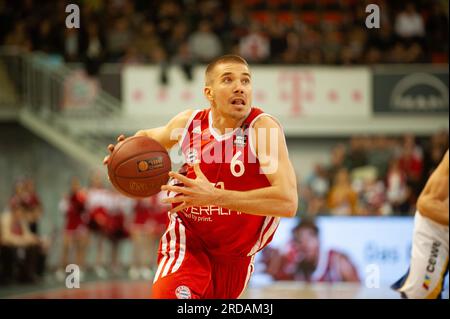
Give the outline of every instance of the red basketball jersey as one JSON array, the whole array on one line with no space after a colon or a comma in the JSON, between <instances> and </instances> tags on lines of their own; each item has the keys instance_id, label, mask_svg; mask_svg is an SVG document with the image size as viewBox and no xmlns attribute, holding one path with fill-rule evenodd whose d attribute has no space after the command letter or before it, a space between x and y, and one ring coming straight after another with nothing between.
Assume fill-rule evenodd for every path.
<instances>
[{"instance_id":1,"label":"red basketball jersey","mask_svg":"<svg viewBox=\"0 0 450 319\"><path fill-rule=\"evenodd\" d=\"M247 191L270 186L268 179L260 170L260 164L255 154L249 135L250 129L257 118L266 114L258 108L252 108L248 116L241 127L221 135L212 127L212 112L208 109L194 111L187 124L180 142L181 150L186 162L178 172L192 179L196 178L194 170L190 164L200 159L200 168L211 183L216 187L228 190ZM279 217L260 216L248 214L212 205L199 207L188 207L177 214L182 220L184 225L199 237L211 254L224 254L244 256L251 256L263 248L271 241L279 223ZM173 179L169 183L175 185L182 184L178 181ZM168 194L169 197L178 195L172 192Z\"/></svg>"}]
</instances>

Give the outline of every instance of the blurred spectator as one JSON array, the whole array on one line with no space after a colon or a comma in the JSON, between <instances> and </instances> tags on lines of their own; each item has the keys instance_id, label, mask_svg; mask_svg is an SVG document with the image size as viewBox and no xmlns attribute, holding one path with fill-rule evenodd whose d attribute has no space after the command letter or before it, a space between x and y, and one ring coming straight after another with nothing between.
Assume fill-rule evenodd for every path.
<instances>
[{"instance_id":1,"label":"blurred spectator","mask_svg":"<svg viewBox=\"0 0 450 319\"><path fill-rule=\"evenodd\" d=\"M356 168L364 166L367 164L367 156L364 143L365 141L363 137L359 136L353 136L350 140L350 148L346 155L345 162L345 167L350 171Z\"/></svg>"},{"instance_id":2,"label":"blurred spectator","mask_svg":"<svg viewBox=\"0 0 450 319\"><path fill-rule=\"evenodd\" d=\"M140 33L147 23L153 24L153 32L147 48L158 48L154 40L158 40L167 57L166 62L170 64L175 55L185 55L188 51L202 62L225 52L244 52L249 61L263 63L355 64L366 63L414 63L429 62L444 63L448 61L448 14L445 3L434 1L430 6L418 1L408 2L405 6L389 1L377 1L381 9L381 28L368 31L363 27L367 15L364 2L351 4L337 0L326 1L325 5L320 2L309 1L305 3L236 1L226 2L211 0L149 2L131 1L81 2L81 31L84 35L86 26L97 24L103 27L99 30L101 47L100 61L128 62L142 59L146 61L151 54L138 48L136 52L127 49L133 46L133 36ZM56 4L50 2L22 1L18 2L5 2L0 8L0 44L12 45L27 51L34 49L60 54L68 61L77 61L77 55L85 57L85 39L77 40L76 30L64 29L64 2ZM180 23L187 27L186 39L199 36L201 43L212 43L212 45L196 45L187 50L183 40L175 46L166 47ZM198 21L207 21L209 25L206 37L197 27ZM51 12L58 12L53 18L48 18ZM395 45L396 38L402 45ZM297 45L295 38L302 40Z\"/></svg>"},{"instance_id":3,"label":"blurred spectator","mask_svg":"<svg viewBox=\"0 0 450 319\"><path fill-rule=\"evenodd\" d=\"M240 55L251 63L260 63L265 62L269 57L271 53L270 48L270 41L262 31L258 23L253 22L250 28L250 32L245 36L241 38L239 45L239 49Z\"/></svg>"},{"instance_id":4,"label":"blurred spectator","mask_svg":"<svg viewBox=\"0 0 450 319\"><path fill-rule=\"evenodd\" d=\"M222 54L222 45L217 35L213 33L210 23L205 20L200 22L198 28L189 38L189 50L192 55L194 60L201 63L206 63L218 56Z\"/></svg>"},{"instance_id":5,"label":"blurred spectator","mask_svg":"<svg viewBox=\"0 0 450 319\"><path fill-rule=\"evenodd\" d=\"M57 50L58 40L57 33L53 29L52 22L48 19L43 19L40 23L36 34L33 40L33 49L47 53L53 53Z\"/></svg>"},{"instance_id":6,"label":"blurred spectator","mask_svg":"<svg viewBox=\"0 0 450 319\"><path fill-rule=\"evenodd\" d=\"M139 53L146 62L155 62L153 51L160 45L159 42L158 36L157 36L154 24L148 21L145 21L139 30L133 41L131 47L135 47Z\"/></svg>"},{"instance_id":7,"label":"blurred spectator","mask_svg":"<svg viewBox=\"0 0 450 319\"><path fill-rule=\"evenodd\" d=\"M381 135L372 139L372 146L368 149L367 154L367 164L376 168L377 172L377 176L382 180L385 180L387 174L389 163L394 154L392 149L390 147L388 139L385 136Z\"/></svg>"},{"instance_id":8,"label":"blurred spectator","mask_svg":"<svg viewBox=\"0 0 450 319\"><path fill-rule=\"evenodd\" d=\"M396 17L395 22L395 30L396 34L402 38L406 39L417 38L421 38L425 36L425 29L423 17L417 12L414 3L407 3L404 10L399 13Z\"/></svg>"},{"instance_id":9,"label":"blurred spectator","mask_svg":"<svg viewBox=\"0 0 450 319\"><path fill-rule=\"evenodd\" d=\"M282 54L286 51L287 47L287 40L286 31L283 24L272 14L269 19L269 21L266 26L270 42L271 59L273 63L280 63L282 58Z\"/></svg>"},{"instance_id":10,"label":"blurred spectator","mask_svg":"<svg viewBox=\"0 0 450 319\"><path fill-rule=\"evenodd\" d=\"M188 39L189 31L187 24L184 22L180 22L175 25L173 30L172 35L170 39L166 45L168 47L169 53L171 57L171 64L179 66L182 70L185 76L186 80L191 81L193 78L192 67L193 69L193 64L196 60L194 56L190 46L191 44ZM217 39L215 34L211 33L211 35ZM198 51L198 48L195 49Z\"/></svg>"},{"instance_id":11,"label":"blurred spectator","mask_svg":"<svg viewBox=\"0 0 450 319\"><path fill-rule=\"evenodd\" d=\"M365 54L363 62L364 63L369 65L378 64L382 62L382 51L377 48L373 46L369 48L368 49Z\"/></svg>"},{"instance_id":12,"label":"blurred spectator","mask_svg":"<svg viewBox=\"0 0 450 319\"><path fill-rule=\"evenodd\" d=\"M109 218L109 213L108 209L111 204L111 202L108 190L104 188L102 178L99 173L93 173L91 177L86 199L87 219L88 227L90 231L90 238L92 238L95 243L95 255L94 270L97 276L104 279L107 275L105 267L105 247L107 236L107 226Z\"/></svg>"},{"instance_id":13,"label":"blurred spectator","mask_svg":"<svg viewBox=\"0 0 450 319\"><path fill-rule=\"evenodd\" d=\"M323 251L320 246L319 229L317 225L312 221L307 219L302 219L300 223L292 230L292 238L285 249L278 251L266 248L263 252L263 259L267 266L267 272L276 280L294 280L310 282L360 282L359 276L355 267L351 261L344 253L334 250Z\"/></svg>"},{"instance_id":14,"label":"blurred spectator","mask_svg":"<svg viewBox=\"0 0 450 319\"><path fill-rule=\"evenodd\" d=\"M167 217L167 206L160 201L165 195L163 191L159 193L146 199L135 200L133 211L133 218L130 230L133 247L133 257L129 273L130 278L137 279L140 277L144 279L150 279L156 271L157 264L155 251L157 251L160 238L164 231Z\"/></svg>"},{"instance_id":15,"label":"blurred spectator","mask_svg":"<svg viewBox=\"0 0 450 319\"><path fill-rule=\"evenodd\" d=\"M3 284L9 284L17 281L21 282L32 283L37 280L37 257L40 246L39 238L30 231L29 227L24 215L26 208L26 204L16 196L10 202L9 210L0 215L0 282Z\"/></svg>"},{"instance_id":16,"label":"blurred spectator","mask_svg":"<svg viewBox=\"0 0 450 319\"><path fill-rule=\"evenodd\" d=\"M369 41L370 45L378 49L379 50L384 51L388 50L394 45L395 41L395 37L393 33L392 26L389 24L387 24L382 27L371 32L370 35Z\"/></svg>"},{"instance_id":17,"label":"blurred spectator","mask_svg":"<svg viewBox=\"0 0 450 319\"><path fill-rule=\"evenodd\" d=\"M350 178L348 172L346 168L341 168L336 175L328 196L328 205L331 214L336 215L354 215L357 213L358 203L357 193L353 189L351 185Z\"/></svg>"},{"instance_id":18,"label":"blurred spectator","mask_svg":"<svg viewBox=\"0 0 450 319\"><path fill-rule=\"evenodd\" d=\"M81 187L80 180L76 177L71 178L70 192L60 201L59 206L60 211L64 213L65 217L65 222L63 236L63 244L60 268L57 272L57 278L62 281L66 276L65 270L67 265L74 263L80 267L80 279L84 279L86 250L88 241L88 232L85 213L86 193Z\"/></svg>"},{"instance_id":19,"label":"blurred spectator","mask_svg":"<svg viewBox=\"0 0 450 319\"><path fill-rule=\"evenodd\" d=\"M104 60L105 56L105 42L97 24L95 22L91 22L87 24L86 32L82 38L82 42L81 47L86 70L88 74L93 77L97 76L101 65Z\"/></svg>"},{"instance_id":20,"label":"blurred spectator","mask_svg":"<svg viewBox=\"0 0 450 319\"><path fill-rule=\"evenodd\" d=\"M307 188L310 193L310 197L308 201L307 214L310 215L324 214L327 212L326 201L326 197L329 191L330 186L329 183L326 169L321 165L317 164L314 169L314 172L307 178L306 183Z\"/></svg>"},{"instance_id":21,"label":"blurred spectator","mask_svg":"<svg viewBox=\"0 0 450 319\"><path fill-rule=\"evenodd\" d=\"M403 43L399 41L395 43L395 45L389 50L389 54L387 58L386 57L386 62L391 63L402 63L406 58L406 49Z\"/></svg>"},{"instance_id":22,"label":"blurred spectator","mask_svg":"<svg viewBox=\"0 0 450 319\"><path fill-rule=\"evenodd\" d=\"M80 60L81 48L80 38L80 34L77 28L65 28L64 33L64 57L66 62L76 62Z\"/></svg>"},{"instance_id":23,"label":"blurred spectator","mask_svg":"<svg viewBox=\"0 0 450 319\"><path fill-rule=\"evenodd\" d=\"M403 143L402 152L399 159L399 166L402 171L406 174L408 184L411 188L413 198L409 199L413 202L416 202L416 198L420 193L422 189L421 181L423 170L423 150L417 145L415 140L415 136L411 134L404 135Z\"/></svg>"},{"instance_id":24,"label":"blurred spectator","mask_svg":"<svg viewBox=\"0 0 450 319\"><path fill-rule=\"evenodd\" d=\"M228 25L230 26L231 32L231 41L234 43L238 43L240 38L246 35L248 31L248 24L251 19L248 14L245 7L243 2L237 1L233 2L230 9Z\"/></svg>"},{"instance_id":25,"label":"blurred spectator","mask_svg":"<svg viewBox=\"0 0 450 319\"><path fill-rule=\"evenodd\" d=\"M449 147L448 138L448 130L441 130L432 135L428 144L425 149L424 156L424 165L422 177L422 181L421 185L423 187L431 174L438 165L446 151Z\"/></svg>"},{"instance_id":26,"label":"blurred spectator","mask_svg":"<svg viewBox=\"0 0 450 319\"><path fill-rule=\"evenodd\" d=\"M7 35L4 44L8 46L12 46L16 47L25 51L31 51L33 48L31 40L29 36L26 23L21 21L17 21L15 26L12 32L8 34Z\"/></svg>"},{"instance_id":27,"label":"blurred spectator","mask_svg":"<svg viewBox=\"0 0 450 319\"><path fill-rule=\"evenodd\" d=\"M431 56L432 61L441 62L448 62L448 35L449 27L448 14L442 2L436 1L432 5L432 9L430 14L427 19L426 26L426 39L427 47L431 50L432 58ZM448 9L448 3L447 5L447 11Z\"/></svg>"},{"instance_id":28,"label":"blurred spectator","mask_svg":"<svg viewBox=\"0 0 450 319\"><path fill-rule=\"evenodd\" d=\"M363 187L361 191L361 195L359 211L359 215L372 216L378 216L391 214L391 209L387 202L386 197L386 190L384 184L382 180L377 179L377 177L374 173L373 175L368 175L363 181Z\"/></svg>"},{"instance_id":29,"label":"blurred spectator","mask_svg":"<svg viewBox=\"0 0 450 319\"><path fill-rule=\"evenodd\" d=\"M282 54L281 58L281 62L287 64L292 64L300 62L300 46L301 42L297 33L293 32L288 32L286 36L286 49Z\"/></svg>"},{"instance_id":30,"label":"blurred spectator","mask_svg":"<svg viewBox=\"0 0 450 319\"><path fill-rule=\"evenodd\" d=\"M346 46L343 48L347 48L349 52L350 61L354 61L352 64L361 62L361 58L365 49L367 40L367 31L358 27L351 29L348 34L348 38L346 42Z\"/></svg>"},{"instance_id":31,"label":"blurred spectator","mask_svg":"<svg viewBox=\"0 0 450 319\"><path fill-rule=\"evenodd\" d=\"M410 195L410 189L407 183L407 177L404 171L400 167L399 161L397 158L393 158L390 163L386 181L387 187L387 198L392 208L395 213L404 215L409 213L411 209L408 199Z\"/></svg>"},{"instance_id":32,"label":"blurred spectator","mask_svg":"<svg viewBox=\"0 0 450 319\"><path fill-rule=\"evenodd\" d=\"M144 63L145 61L143 55L141 55L137 48L133 46L129 46L125 51L125 52L120 61L124 65L137 64Z\"/></svg>"},{"instance_id":33,"label":"blurred spectator","mask_svg":"<svg viewBox=\"0 0 450 319\"><path fill-rule=\"evenodd\" d=\"M29 225L30 231L36 235L39 235L39 229L38 231L39 223L40 219L42 218L43 210L39 197L35 189L35 185L33 179L28 178L23 181L23 192L22 199L26 205L25 216L27 221Z\"/></svg>"},{"instance_id":34,"label":"blurred spectator","mask_svg":"<svg viewBox=\"0 0 450 319\"><path fill-rule=\"evenodd\" d=\"M406 48L403 62L406 63L424 63L425 61L425 57L424 52L421 45L417 42L413 42Z\"/></svg>"},{"instance_id":35,"label":"blurred spectator","mask_svg":"<svg viewBox=\"0 0 450 319\"><path fill-rule=\"evenodd\" d=\"M126 18L120 17L115 20L113 24L112 29L107 35L107 45L109 60L113 62L118 61L124 55L126 50L129 46L131 42L132 37L132 33L130 29L129 22Z\"/></svg>"},{"instance_id":36,"label":"blurred spectator","mask_svg":"<svg viewBox=\"0 0 450 319\"><path fill-rule=\"evenodd\" d=\"M342 43L343 39L342 38L342 34L337 30L331 30L325 33L323 44L321 44L321 49L324 55L324 62L328 64L337 64L339 61L341 49L343 48Z\"/></svg>"},{"instance_id":37,"label":"blurred spectator","mask_svg":"<svg viewBox=\"0 0 450 319\"><path fill-rule=\"evenodd\" d=\"M113 275L120 275L123 266L120 260L120 250L123 240L129 238L129 231L126 222L127 203L131 200L118 193L115 189L109 192L109 201L108 218L105 231L111 247L110 259L108 263L107 263L109 269Z\"/></svg>"},{"instance_id":38,"label":"blurred spectator","mask_svg":"<svg viewBox=\"0 0 450 319\"><path fill-rule=\"evenodd\" d=\"M332 149L331 154L331 159L329 167L327 168L328 178L328 185L331 185L333 182L337 173L340 169L344 167L344 163L346 154L346 148L344 144L338 144Z\"/></svg>"}]
</instances>

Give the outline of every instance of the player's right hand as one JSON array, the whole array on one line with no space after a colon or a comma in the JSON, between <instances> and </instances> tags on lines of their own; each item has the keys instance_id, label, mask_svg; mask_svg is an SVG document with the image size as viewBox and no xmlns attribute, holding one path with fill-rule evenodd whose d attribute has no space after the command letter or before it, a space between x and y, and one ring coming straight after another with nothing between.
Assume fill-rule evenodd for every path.
<instances>
[{"instance_id":1,"label":"player's right hand","mask_svg":"<svg viewBox=\"0 0 450 319\"><path fill-rule=\"evenodd\" d=\"M108 164L110 156L114 149L115 145L111 144L109 144L107 148L110 153L109 155L105 156L104 161L103 159L103 164L106 165ZM121 142L125 140L125 136L122 134L118 136L117 141L117 142Z\"/></svg>"}]
</instances>

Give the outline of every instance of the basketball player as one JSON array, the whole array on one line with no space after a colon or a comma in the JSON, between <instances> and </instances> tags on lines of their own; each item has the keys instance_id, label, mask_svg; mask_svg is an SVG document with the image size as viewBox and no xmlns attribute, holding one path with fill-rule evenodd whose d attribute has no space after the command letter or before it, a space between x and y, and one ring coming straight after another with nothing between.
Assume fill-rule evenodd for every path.
<instances>
[{"instance_id":1,"label":"basketball player","mask_svg":"<svg viewBox=\"0 0 450 319\"><path fill-rule=\"evenodd\" d=\"M391 287L400 292L403 298L420 299L435 299L441 297L445 275L448 271L449 239L449 208L448 204L449 192L449 152L448 149L436 170L431 175L417 201L417 211L415 215L415 220L410 267L408 273Z\"/></svg>"},{"instance_id":2,"label":"basketball player","mask_svg":"<svg viewBox=\"0 0 450 319\"><path fill-rule=\"evenodd\" d=\"M71 178L71 186L70 193L62 199L59 205L59 209L65 214L65 224L63 236L63 245L61 259L61 269L57 271L56 277L62 281L66 276L65 269L67 265L73 262L80 266L82 275L85 270L85 263L86 251L89 239L87 226L83 218L85 213L86 191L81 187L80 180L76 177ZM75 258L70 257L75 252Z\"/></svg>"},{"instance_id":3,"label":"basketball player","mask_svg":"<svg viewBox=\"0 0 450 319\"><path fill-rule=\"evenodd\" d=\"M285 247L281 247L280 251L267 249L262 253L265 255L263 259L266 265L266 272L270 274L275 280L293 280L311 282L360 282L359 276L355 266L347 255L335 249L324 250L320 248L319 229L315 222L306 218L302 218L301 222L292 230L292 238Z\"/></svg>"},{"instance_id":4,"label":"basketball player","mask_svg":"<svg viewBox=\"0 0 450 319\"><path fill-rule=\"evenodd\" d=\"M167 217L167 210L165 205L161 205L161 200L165 194L162 192L144 199L136 200L133 208L134 214L133 221L130 229L133 248L133 259L132 266L129 271L129 275L132 279L136 279L140 276L145 279L152 278L156 269L156 254L153 253L158 249L159 240L165 229Z\"/></svg>"},{"instance_id":5,"label":"basketball player","mask_svg":"<svg viewBox=\"0 0 450 319\"><path fill-rule=\"evenodd\" d=\"M111 198L110 191L103 187L103 183L99 174L96 172L91 175L89 188L87 190L85 206L87 213L87 224L90 231L89 242L94 244L96 248L94 271L99 278L107 278L107 272L105 268L105 246L107 243L107 225L110 216L109 212L112 203Z\"/></svg>"},{"instance_id":6,"label":"basketball player","mask_svg":"<svg viewBox=\"0 0 450 319\"><path fill-rule=\"evenodd\" d=\"M238 298L244 290L253 271L254 255L270 242L278 226L280 217L291 217L296 214L298 202L296 176L289 158L283 131L278 121L258 108L252 107L252 79L247 62L237 55L225 55L208 64L205 74L204 94L210 104L210 108L199 110L187 110L174 117L166 126L137 132L136 135L152 137L168 149L178 142L186 161L178 173L170 171L171 180L161 188L170 195L164 201L173 205L169 215L169 225L160 242L157 271L155 275L152 293L154 298ZM181 129L182 133L173 138L174 132ZM113 150L115 146L109 145L109 151ZM104 163L109 162L106 156ZM121 135L118 140L125 139Z\"/></svg>"}]
</instances>

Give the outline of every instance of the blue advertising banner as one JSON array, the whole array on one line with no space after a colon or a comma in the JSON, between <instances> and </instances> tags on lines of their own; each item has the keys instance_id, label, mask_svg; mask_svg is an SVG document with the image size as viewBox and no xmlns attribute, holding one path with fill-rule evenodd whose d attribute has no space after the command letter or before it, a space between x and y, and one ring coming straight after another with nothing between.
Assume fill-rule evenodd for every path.
<instances>
[{"instance_id":1,"label":"blue advertising banner","mask_svg":"<svg viewBox=\"0 0 450 319\"><path fill-rule=\"evenodd\" d=\"M249 284L254 287L274 283L278 281L319 282L356 282L367 288L387 288L405 274L409 267L414 221L413 217L351 217L319 217L313 222L302 223L303 226L299 228L300 220L296 218L292 219L282 219L272 242L263 251L256 255L255 262L255 271ZM446 282L448 290L448 276Z\"/></svg>"}]
</instances>

